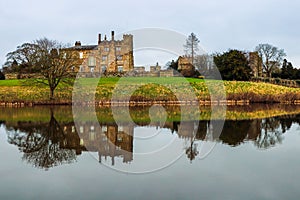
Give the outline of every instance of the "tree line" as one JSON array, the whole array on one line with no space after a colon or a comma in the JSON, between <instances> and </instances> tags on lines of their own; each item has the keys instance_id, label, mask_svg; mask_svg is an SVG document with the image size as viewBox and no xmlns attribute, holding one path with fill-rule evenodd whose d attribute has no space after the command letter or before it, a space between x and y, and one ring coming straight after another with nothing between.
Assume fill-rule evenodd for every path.
<instances>
[{"instance_id":1,"label":"tree line","mask_svg":"<svg viewBox=\"0 0 300 200\"><path fill-rule=\"evenodd\" d=\"M196 77L203 76L207 78L221 78L224 80L237 80L246 81L251 79L255 75L253 71L262 71L255 76L274 77L285 79L300 79L300 69L294 68L291 62L285 59L286 54L283 50L269 44L259 44L253 53L258 56L254 65L249 52L237 50L231 50L221 53L215 53L211 55L198 55L200 41L193 32L188 37L184 46L185 52L190 61L192 73L188 72L182 73L183 75ZM64 83L71 84L74 76L74 72L78 71L79 66L82 64L83 60L79 58L78 52L74 51L70 47L55 40L51 40L46 38L42 38L29 43L25 43L17 47L16 50L8 53L6 62L3 67L3 71L0 71L0 80L6 79L4 73L17 73L19 77L23 74L34 73L38 77L26 80L35 84L42 84L49 86L50 95L50 99L54 99L54 91L60 83ZM178 60L166 63L168 67L179 71ZM220 72L221 77L218 76Z\"/></svg>"},{"instance_id":2,"label":"tree line","mask_svg":"<svg viewBox=\"0 0 300 200\"><path fill-rule=\"evenodd\" d=\"M217 71L219 72L223 80L232 80L245 81L249 80L253 77L260 77L289 79L292 80L300 79L300 69L293 67L292 63L285 59L286 55L283 49L281 49L270 44L259 44L252 52L248 52L235 49L231 49L222 53L206 54L198 55L199 45L200 41L194 33L191 33L188 37L184 46L186 57L188 57L193 67L194 72L191 76L204 76L208 78L216 78ZM180 66L178 66L178 61L171 60L173 61L166 63L167 67L180 71Z\"/></svg>"}]
</instances>

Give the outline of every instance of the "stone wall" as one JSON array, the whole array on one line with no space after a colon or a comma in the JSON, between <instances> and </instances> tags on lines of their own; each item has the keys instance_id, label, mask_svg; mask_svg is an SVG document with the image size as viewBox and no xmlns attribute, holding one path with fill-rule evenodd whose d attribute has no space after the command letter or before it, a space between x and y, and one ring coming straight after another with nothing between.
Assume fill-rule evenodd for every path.
<instances>
[{"instance_id":1,"label":"stone wall","mask_svg":"<svg viewBox=\"0 0 300 200\"><path fill-rule=\"evenodd\" d=\"M294 87L296 88L300 87L300 84L298 80L292 80L276 78L272 78L258 77L253 77L251 80L251 81L256 82L261 82L270 83L274 84L279 85L290 87Z\"/></svg>"},{"instance_id":2,"label":"stone wall","mask_svg":"<svg viewBox=\"0 0 300 200\"><path fill-rule=\"evenodd\" d=\"M6 80L17 79L21 79L36 78L42 78L42 76L32 73L30 74L22 74L12 73L9 73L5 74L5 76Z\"/></svg>"}]
</instances>

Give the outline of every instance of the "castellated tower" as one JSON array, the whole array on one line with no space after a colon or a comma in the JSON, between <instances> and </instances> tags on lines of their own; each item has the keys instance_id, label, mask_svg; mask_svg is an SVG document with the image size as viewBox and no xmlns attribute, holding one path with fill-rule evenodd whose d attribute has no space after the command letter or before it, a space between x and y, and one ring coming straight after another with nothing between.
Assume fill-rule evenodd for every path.
<instances>
[{"instance_id":1,"label":"castellated tower","mask_svg":"<svg viewBox=\"0 0 300 200\"><path fill-rule=\"evenodd\" d=\"M103 39L101 34L98 34L98 45L81 45L81 41L76 41L75 46L71 47L72 50L78 51L80 58L84 58L84 61L80 67L79 71L82 75L91 76L96 76L106 72L125 72L133 70L134 66L133 51L133 36L128 34L123 35L123 40L115 40L115 34L112 30L110 41L105 34Z\"/></svg>"}]
</instances>

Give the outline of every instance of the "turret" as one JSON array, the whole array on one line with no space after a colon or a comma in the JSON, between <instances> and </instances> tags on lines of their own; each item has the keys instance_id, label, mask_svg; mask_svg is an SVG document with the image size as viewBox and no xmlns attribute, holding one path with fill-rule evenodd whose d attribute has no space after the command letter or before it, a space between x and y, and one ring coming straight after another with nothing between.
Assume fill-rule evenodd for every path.
<instances>
[{"instance_id":1,"label":"turret","mask_svg":"<svg viewBox=\"0 0 300 200\"><path fill-rule=\"evenodd\" d=\"M114 41L114 31L111 31L111 40Z\"/></svg>"},{"instance_id":2,"label":"turret","mask_svg":"<svg viewBox=\"0 0 300 200\"><path fill-rule=\"evenodd\" d=\"M75 44L75 46L81 46L81 42L80 41L76 41Z\"/></svg>"},{"instance_id":3,"label":"turret","mask_svg":"<svg viewBox=\"0 0 300 200\"><path fill-rule=\"evenodd\" d=\"M101 42L101 34L99 32L98 37L98 46Z\"/></svg>"}]
</instances>

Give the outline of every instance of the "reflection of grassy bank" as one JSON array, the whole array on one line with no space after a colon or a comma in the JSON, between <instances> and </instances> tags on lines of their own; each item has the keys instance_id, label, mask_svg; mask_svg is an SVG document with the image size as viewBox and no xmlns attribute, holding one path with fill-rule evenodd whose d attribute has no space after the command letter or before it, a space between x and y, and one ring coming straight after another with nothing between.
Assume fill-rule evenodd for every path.
<instances>
[{"instance_id":1,"label":"reflection of grassy bank","mask_svg":"<svg viewBox=\"0 0 300 200\"><path fill-rule=\"evenodd\" d=\"M260 105L242 106L231 106L227 107L226 115L226 119L231 120L241 120L273 117L281 115L296 114L300 114L300 106L285 105L277 104L272 105L258 104ZM39 106L37 107L7 108L0 107L1 116L0 117L0 121L4 121L17 122L21 121L46 122L50 120L51 107L43 106ZM128 122L132 120L137 123L150 123L149 107L131 107L129 111L132 118L122 117L125 107L115 107L115 112L117 112L122 122ZM58 106L52 108L56 119L61 122L72 122L73 120L72 108L69 106ZM111 108L107 107L97 107L96 110L97 117L99 122L114 122L114 118ZM174 106L170 107L164 107L167 114L167 121L180 121L181 117L181 111L179 106ZM200 114L197 120L209 120L211 117L211 111L210 107L200 107ZM90 121L92 110L83 107L81 115L77 117L81 121ZM155 109L151 116L153 121L160 121L163 117L165 113L159 112L155 112ZM195 109L188 107L184 107L185 110L190 113L194 113ZM217 119L224 113L215 113L215 119Z\"/></svg>"},{"instance_id":2,"label":"reflection of grassy bank","mask_svg":"<svg viewBox=\"0 0 300 200\"><path fill-rule=\"evenodd\" d=\"M117 95L117 100L122 100L130 96L132 101L146 101L150 100L169 101L177 99L174 94L184 97L188 94L186 87L190 85L192 89L189 93L193 93L199 100L209 100L210 98L209 92L207 84L210 84L210 92L213 92L217 96L222 96L219 81L208 81L205 83L202 79L170 77L169 78L141 77L130 78L101 78L98 84L98 80L99 79L84 79L80 82L83 88L88 88L95 83L98 85L95 96L97 101L106 101L112 99L112 94ZM300 89L286 87L264 83L224 81L226 92L227 100L248 100L251 102L278 102L300 100ZM45 86L38 86L40 87L24 85L18 80L5 80L0 82L0 102L32 102L41 103L48 100L49 94L48 88ZM72 87L60 85L57 89L55 94L57 102L71 102L72 98ZM81 90L80 95L84 98L89 94L88 89L84 90ZM116 84L120 87L120 91L114 91ZM135 92L131 94L133 88Z\"/></svg>"}]
</instances>

